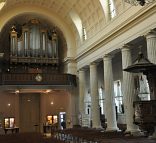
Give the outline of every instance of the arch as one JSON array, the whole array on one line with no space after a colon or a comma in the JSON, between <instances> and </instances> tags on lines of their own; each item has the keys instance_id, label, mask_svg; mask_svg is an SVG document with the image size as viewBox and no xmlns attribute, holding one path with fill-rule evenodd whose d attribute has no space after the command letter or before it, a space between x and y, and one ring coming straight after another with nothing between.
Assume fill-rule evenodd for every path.
<instances>
[{"instance_id":1,"label":"arch","mask_svg":"<svg viewBox=\"0 0 156 143\"><path fill-rule=\"evenodd\" d=\"M32 13L37 14L42 17L43 17L49 21L49 22L53 23L58 26L61 30L62 31L67 43L67 49L68 49L67 53L67 57L75 57L76 55L76 46L73 34L69 26L59 17L56 14L49 10L42 7L40 7L32 5L25 4L23 5L17 5L11 8L12 9L7 9L7 12L1 12L0 15L1 22L0 23L0 32L4 26L9 20L18 15L26 13Z\"/></svg>"}]
</instances>

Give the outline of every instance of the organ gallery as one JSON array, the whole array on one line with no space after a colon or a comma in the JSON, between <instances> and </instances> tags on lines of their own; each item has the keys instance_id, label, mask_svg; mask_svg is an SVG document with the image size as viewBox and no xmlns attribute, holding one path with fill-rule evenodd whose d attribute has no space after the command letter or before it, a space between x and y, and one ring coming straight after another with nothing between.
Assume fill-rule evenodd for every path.
<instances>
[{"instance_id":1,"label":"organ gallery","mask_svg":"<svg viewBox=\"0 0 156 143\"><path fill-rule=\"evenodd\" d=\"M53 25L48 24L48 22L41 19L32 18L24 21L17 22L13 22L9 24L10 29L7 30L8 37L8 48L1 49L1 57L0 61L2 65L1 69L2 73L2 78L0 81L0 83L4 85L8 84L12 85L18 84L23 85L32 84L59 85L76 85L76 76L69 74L63 73L64 64L63 61L63 53L66 48L66 43L60 29Z\"/></svg>"}]
</instances>

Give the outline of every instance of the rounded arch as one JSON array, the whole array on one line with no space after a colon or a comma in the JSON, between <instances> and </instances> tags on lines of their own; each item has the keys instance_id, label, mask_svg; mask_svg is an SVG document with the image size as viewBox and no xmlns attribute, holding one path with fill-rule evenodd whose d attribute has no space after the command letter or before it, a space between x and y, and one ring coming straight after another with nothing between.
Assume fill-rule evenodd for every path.
<instances>
[{"instance_id":1,"label":"rounded arch","mask_svg":"<svg viewBox=\"0 0 156 143\"><path fill-rule=\"evenodd\" d=\"M56 25L60 28L66 40L67 44L67 57L75 57L76 55L76 46L74 36L69 26L59 17L56 14L49 10L42 7L34 6L35 5L30 5L24 4L26 5L17 5L11 8L12 9L7 9L7 12L3 13L3 11L0 15L1 22L0 23L0 31L1 31L5 24L11 19L16 16L20 14L29 13L33 13L45 18L46 19L50 22Z\"/></svg>"}]
</instances>

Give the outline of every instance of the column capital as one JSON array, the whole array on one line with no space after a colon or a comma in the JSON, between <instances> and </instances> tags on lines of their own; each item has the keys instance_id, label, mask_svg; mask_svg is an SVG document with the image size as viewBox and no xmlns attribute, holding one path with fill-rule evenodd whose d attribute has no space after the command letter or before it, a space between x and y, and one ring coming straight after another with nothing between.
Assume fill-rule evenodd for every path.
<instances>
[{"instance_id":1,"label":"column capital","mask_svg":"<svg viewBox=\"0 0 156 143\"><path fill-rule=\"evenodd\" d=\"M95 62L92 62L89 64L90 66L95 65L97 65L97 62L93 61Z\"/></svg>"},{"instance_id":2,"label":"column capital","mask_svg":"<svg viewBox=\"0 0 156 143\"><path fill-rule=\"evenodd\" d=\"M103 58L103 61L111 61L113 57L113 55L109 54L105 54Z\"/></svg>"},{"instance_id":3,"label":"column capital","mask_svg":"<svg viewBox=\"0 0 156 143\"><path fill-rule=\"evenodd\" d=\"M123 52L126 51L130 51L132 47L135 47L133 45L129 44L124 44L121 48L122 53Z\"/></svg>"},{"instance_id":4,"label":"column capital","mask_svg":"<svg viewBox=\"0 0 156 143\"><path fill-rule=\"evenodd\" d=\"M83 67L79 69L78 68L77 72L85 72L86 70L87 69Z\"/></svg>"},{"instance_id":5,"label":"column capital","mask_svg":"<svg viewBox=\"0 0 156 143\"><path fill-rule=\"evenodd\" d=\"M150 38L155 37L156 39L156 30L153 30L153 29L149 31L144 35L147 39Z\"/></svg>"}]
</instances>

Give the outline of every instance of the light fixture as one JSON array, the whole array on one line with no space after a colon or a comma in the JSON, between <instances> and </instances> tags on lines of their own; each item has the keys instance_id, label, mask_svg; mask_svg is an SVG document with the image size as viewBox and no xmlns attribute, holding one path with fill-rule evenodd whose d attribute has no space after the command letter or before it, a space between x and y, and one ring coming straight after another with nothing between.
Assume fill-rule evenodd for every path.
<instances>
[{"instance_id":1,"label":"light fixture","mask_svg":"<svg viewBox=\"0 0 156 143\"><path fill-rule=\"evenodd\" d=\"M135 6L139 5L144 6L146 4L152 3L156 1L156 0L123 0L126 2L130 4Z\"/></svg>"},{"instance_id":2,"label":"light fixture","mask_svg":"<svg viewBox=\"0 0 156 143\"><path fill-rule=\"evenodd\" d=\"M19 94L21 92L18 90L19 89L15 90L15 94Z\"/></svg>"},{"instance_id":3,"label":"light fixture","mask_svg":"<svg viewBox=\"0 0 156 143\"><path fill-rule=\"evenodd\" d=\"M48 89L44 92L47 93L49 93L53 90Z\"/></svg>"}]
</instances>

